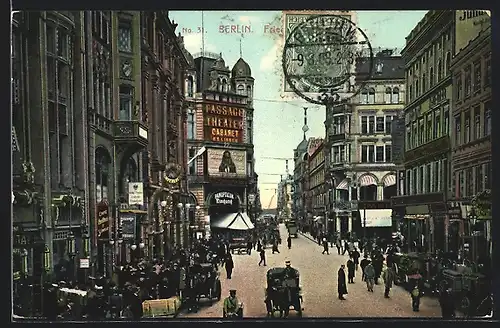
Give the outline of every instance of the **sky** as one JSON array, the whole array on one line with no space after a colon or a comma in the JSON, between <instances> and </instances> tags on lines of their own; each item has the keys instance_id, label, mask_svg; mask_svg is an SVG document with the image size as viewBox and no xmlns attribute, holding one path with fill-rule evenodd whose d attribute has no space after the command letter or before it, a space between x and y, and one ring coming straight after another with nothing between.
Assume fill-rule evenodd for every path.
<instances>
[{"instance_id":1,"label":"sky","mask_svg":"<svg viewBox=\"0 0 500 328\"><path fill-rule=\"evenodd\" d=\"M310 104L293 94L282 94L282 82L281 53L283 49L283 42L278 29L282 27L280 11L195 11L169 11L170 20L178 24L176 31L184 36L184 43L187 50L192 54L200 52L203 44L204 50L222 54L227 66L231 69L240 57L240 43L242 57L250 66L255 80L254 89L254 141L256 172L259 176L259 188L263 208L276 208L275 190L281 174L286 174L286 165L284 160L268 158L289 158L289 172L293 175L293 151L303 138L303 107L308 107L308 128L307 137L324 137L325 108L320 105ZM423 17L427 11L357 11L357 24L366 34L373 48L381 47L401 50L405 44L405 38ZM237 25L240 29L231 31L230 25Z\"/></svg>"}]
</instances>

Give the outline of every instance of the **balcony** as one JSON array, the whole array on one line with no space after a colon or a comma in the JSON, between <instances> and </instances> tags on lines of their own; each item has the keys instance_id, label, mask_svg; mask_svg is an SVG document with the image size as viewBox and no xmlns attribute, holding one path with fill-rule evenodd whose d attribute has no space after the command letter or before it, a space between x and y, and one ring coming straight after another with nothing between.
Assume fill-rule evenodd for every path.
<instances>
[{"instance_id":1,"label":"balcony","mask_svg":"<svg viewBox=\"0 0 500 328\"><path fill-rule=\"evenodd\" d=\"M146 125L141 122L137 121L113 121L113 134L115 142L122 145L131 147L132 154L143 148L147 147L148 143L148 129Z\"/></svg>"}]
</instances>

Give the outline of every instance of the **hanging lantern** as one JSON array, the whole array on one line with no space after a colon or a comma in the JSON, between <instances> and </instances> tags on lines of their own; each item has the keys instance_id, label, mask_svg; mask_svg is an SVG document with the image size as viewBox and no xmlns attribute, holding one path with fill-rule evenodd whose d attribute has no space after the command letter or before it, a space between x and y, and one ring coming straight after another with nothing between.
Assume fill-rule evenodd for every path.
<instances>
[{"instance_id":1,"label":"hanging lantern","mask_svg":"<svg viewBox=\"0 0 500 328\"><path fill-rule=\"evenodd\" d=\"M50 269L51 264L50 251L49 247L46 245L45 244L44 253L44 267L46 271L49 271Z\"/></svg>"}]
</instances>

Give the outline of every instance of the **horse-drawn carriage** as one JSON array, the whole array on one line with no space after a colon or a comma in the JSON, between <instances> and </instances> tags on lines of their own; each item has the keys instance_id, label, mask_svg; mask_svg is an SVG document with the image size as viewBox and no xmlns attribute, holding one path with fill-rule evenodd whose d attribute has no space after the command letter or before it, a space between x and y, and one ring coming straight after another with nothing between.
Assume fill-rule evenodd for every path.
<instances>
[{"instance_id":1,"label":"horse-drawn carriage","mask_svg":"<svg viewBox=\"0 0 500 328\"><path fill-rule=\"evenodd\" d=\"M276 311L280 311L280 317L287 317L291 308L296 311L299 317L302 317L303 306L303 300L299 283L299 272L295 269L291 268L275 267L267 271L267 286L265 290L265 301L267 313L268 316L273 317Z\"/></svg>"},{"instance_id":2,"label":"horse-drawn carriage","mask_svg":"<svg viewBox=\"0 0 500 328\"><path fill-rule=\"evenodd\" d=\"M202 263L193 265L190 269L192 274L194 274L196 278L195 288L196 292L196 301L199 302L201 298L207 298L211 303L214 300L220 301L221 297L221 283L219 278L219 274L215 267L212 263Z\"/></svg>"}]
</instances>

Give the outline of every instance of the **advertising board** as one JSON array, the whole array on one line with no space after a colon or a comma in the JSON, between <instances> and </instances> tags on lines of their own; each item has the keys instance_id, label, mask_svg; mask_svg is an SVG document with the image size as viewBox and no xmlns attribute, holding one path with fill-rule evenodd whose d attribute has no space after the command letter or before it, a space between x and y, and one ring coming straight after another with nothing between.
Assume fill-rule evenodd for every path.
<instances>
[{"instance_id":1,"label":"advertising board","mask_svg":"<svg viewBox=\"0 0 500 328\"><path fill-rule=\"evenodd\" d=\"M207 149L207 168L209 176L228 177L246 176L246 151L240 150L218 149Z\"/></svg>"},{"instance_id":2,"label":"advertising board","mask_svg":"<svg viewBox=\"0 0 500 328\"><path fill-rule=\"evenodd\" d=\"M215 104L213 103L206 103L204 106L204 134L205 140L223 143L242 143L244 139L244 131L245 109L240 107Z\"/></svg>"}]
</instances>

